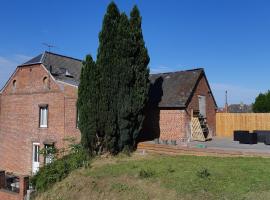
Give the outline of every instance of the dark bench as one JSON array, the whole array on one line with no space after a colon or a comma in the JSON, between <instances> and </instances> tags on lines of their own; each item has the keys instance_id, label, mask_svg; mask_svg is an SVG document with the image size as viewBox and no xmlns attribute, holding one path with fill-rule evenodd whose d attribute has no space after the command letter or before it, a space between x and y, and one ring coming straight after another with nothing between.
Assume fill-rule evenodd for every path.
<instances>
[{"instance_id":1,"label":"dark bench","mask_svg":"<svg viewBox=\"0 0 270 200\"><path fill-rule=\"evenodd\" d=\"M257 133L249 133L249 131L237 130L235 131L234 132L234 141L239 141L240 144L257 144Z\"/></svg>"},{"instance_id":2,"label":"dark bench","mask_svg":"<svg viewBox=\"0 0 270 200\"><path fill-rule=\"evenodd\" d=\"M234 141L240 141L241 137L242 138L247 134L249 134L249 131L240 130L236 130L235 132L234 130Z\"/></svg>"},{"instance_id":3,"label":"dark bench","mask_svg":"<svg viewBox=\"0 0 270 200\"><path fill-rule=\"evenodd\" d=\"M266 145L270 145L270 131L268 130L254 130L254 133L258 134L257 135L257 141L261 143L265 143Z\"/></svg>"}]
</instances>

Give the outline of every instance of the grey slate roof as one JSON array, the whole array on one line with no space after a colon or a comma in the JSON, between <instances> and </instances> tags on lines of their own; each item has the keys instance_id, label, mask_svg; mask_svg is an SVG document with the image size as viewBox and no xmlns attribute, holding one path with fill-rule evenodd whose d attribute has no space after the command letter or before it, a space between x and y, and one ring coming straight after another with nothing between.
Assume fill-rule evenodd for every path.
<instances>
[{"instance_id":1,"label":"grey slate roof","mask_svg":"<svg viewBox=\"0 0 270 200\"><path fill-rule=\"evenodd\" d=\"M45 51L44 53L37 56L28 61L21 65L21 66L25 66L35 64L43 64L46 68L47 70L51 72L55 79L61 81L77 86L79 85L79 82L82 65L82 61L78 59L73 58L57 54Z\"/></svg>"},{"instance_id":2,"label":"grey slate roof","mask_svg":"<svg viewBox=\"0 0 270 200\"><path fill-rule=\"evenodd\" d=\"M162 107L177 107L182 108L186 107L189 101L192 96L198 81L199 81L200 77L204 74L204 70L200 68L201 69L197 69L184 71L171 72L167 73L155 74L150 75L150 84L151 82L149 94L150 101L149 103L155 106Z\"/></svg>"},{"instance_id":3,"label":"grey slate roof","mask_svg":"<svg viewBox=\"0 0 270 200\"><path fill-rule=\"evenodd\" d=\"M151 74L149 79L151 84L149 94L149 104L152 106L166 107L170 107L174 108L176 107L183 108L187 106L192 96L196 86L201 76L205 75L204 70L202 68L190 70L165 73L157 74ZM82 65L82 61L81 60L65 56L49 52L44 52L21 65L22 67L34 64L43 64L47 69L53 75L55 79L61 81L77 86L79 85L79 82Z\"/></svg>"}]
</instances>

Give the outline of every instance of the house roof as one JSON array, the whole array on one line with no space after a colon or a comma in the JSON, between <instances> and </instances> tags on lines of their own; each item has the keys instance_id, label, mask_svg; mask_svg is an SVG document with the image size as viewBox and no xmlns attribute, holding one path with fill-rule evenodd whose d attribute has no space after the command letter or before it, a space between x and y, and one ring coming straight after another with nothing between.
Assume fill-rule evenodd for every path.
<instances>
[{"instance_id":1,"label":"house roof","mask_svg":"<svg viewBox=\"0 0 270 200\"><path fill-rule=\"evenodd\" d=\"M196 87L201 77L206 75L205 74L202 68L190 70L156 74L151 74L149 79L151 83L149 94L149 103L154 106L156 105L160 107L178 107L183 108L187 106L192 97ZM82 65L82 60L77 59L53 53L45 51L44 53L37 56L28 61L18 67L28 66L35 64L43 64L46 68L52 74L56 80L65 82L66 83L77 86L79 85L80 76ZM210 92L211 90L206 77L205 76Z\"/></svg>"},{"instance_id":2,"label":"house roof","mask_svg":"<svg viewBox=\"0 0 270 200\"><path fill-rule=\"evenodd\" d=\"M250 113L254 112L252 110L252 105L242 104L243 103L239 104L232 104L228 106L228 112L231 113Z\"/></svg>"},{"instance_id":3,"label":"house roof","mask_svg":"<svg viewBox=\"0 0 270 200\"><path fill-rule=\"evenodd\" d=\"M205 75L204 70L201 68L198 69L194 69L192 70L171 72L167 73L153 74L150 75L150 83L151 83L149 92L150 104L155 105L159 107L177 107L182 108L186 108L191 99L198 83L201 77ZM210 87L207 80L206 80L208 85L211 93Z\"/></svg>"},{"instance_id":4,"label":"house roof","mask_svg":"<svg viewBox=\"0 0 270 200\"><path fill-rule=\"evenodd\" d=\"M82 65L82 60L77 59L45 51L45 52L33 58L19 66L20 67L27 66L35 64L43 64L46 68L52 74L56 80L65 82L66 83L77 86L79 85L79 82Z\"/></svg>"}]
</instances>

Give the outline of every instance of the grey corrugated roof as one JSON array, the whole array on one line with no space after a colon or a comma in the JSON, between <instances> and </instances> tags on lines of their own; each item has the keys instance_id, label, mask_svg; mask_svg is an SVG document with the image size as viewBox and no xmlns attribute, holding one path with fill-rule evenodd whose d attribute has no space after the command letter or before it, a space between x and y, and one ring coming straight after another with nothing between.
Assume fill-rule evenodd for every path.
<instances>
[{"instance_id":1,"label":"grey corrugated roof","mask_svg":"<svg viewBox=\"0 0 270 200\"><path fill-rule=\"evenodd\" d=\"M150 103L155 106L164 107L186 107L194 91L196 85L198 81L202 74L204 74L204 69L196 69L192 70L174 72L157 74L150 74L150 82L151 84L149 93Z\"/></svg>"},{"instance_id":2,"label":"grey corrugated roof","mask_svg":"<svg viewBox=\"0 0 270 200\"><path fill-rule=\"evenodd\" d=\"M77 86L79 85L79 82L82 65L82 61L78 59L73 58L57 54L45 51L44 53L37 56L28 61L21 65L21 66L25 66L34 64L38 64L42 63L46 68L47 70L51 72L55 79L61 81Z\"/></svg>"}]
</instances>

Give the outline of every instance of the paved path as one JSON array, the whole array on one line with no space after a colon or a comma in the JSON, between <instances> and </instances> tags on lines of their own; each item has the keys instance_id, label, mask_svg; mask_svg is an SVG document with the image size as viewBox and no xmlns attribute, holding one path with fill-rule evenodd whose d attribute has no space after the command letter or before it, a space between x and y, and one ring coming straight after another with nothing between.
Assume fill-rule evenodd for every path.
<instances>
[{"instance_id":1,"label":"paved path","mask_svg":"<svg viewBox=\"0 0 270 200\"><path fill-rule=\"evenodd\" d=\"M213 138L213 140L204 142L200 142L194 141L190 142L189 145L191 147L195 147L199 145L205 145L207 149L216 149L229 150L233 150L245 152L253 152L266 153L270 153L270 145L265 145L264 143L252 144L253 145L247 144L239 144L239 142L237 141L233 141L233 139L231 138Z\"/></svg>"}]
</instances>

